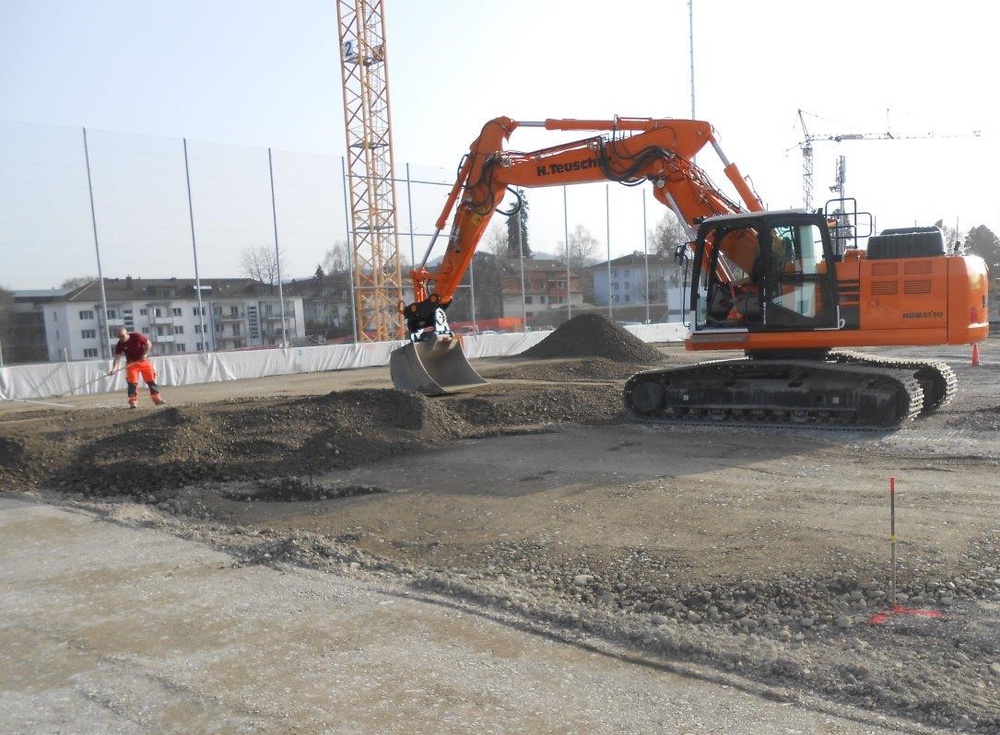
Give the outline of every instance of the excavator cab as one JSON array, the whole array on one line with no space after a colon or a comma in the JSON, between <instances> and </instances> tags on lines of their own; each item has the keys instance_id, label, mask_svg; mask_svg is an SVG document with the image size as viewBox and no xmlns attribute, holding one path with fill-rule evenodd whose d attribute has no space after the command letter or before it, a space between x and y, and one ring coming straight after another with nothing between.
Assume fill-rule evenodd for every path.
<instances>
[{"instance_id":1,"label":"excavator cab","mask_svg":"<svg viewBox=\"0 0 1000 735\"><path fill-rule=\"evenodd\" d=\"M745 213L708 218L700 224L695 245L695 263L691 295L691 308L695 317L692 331L696 334L724 330L744 330L748 332L789 331L808 331L837 328L839 322L833 246L824 216L797 210Z\"/></svg>"}]
</instances>

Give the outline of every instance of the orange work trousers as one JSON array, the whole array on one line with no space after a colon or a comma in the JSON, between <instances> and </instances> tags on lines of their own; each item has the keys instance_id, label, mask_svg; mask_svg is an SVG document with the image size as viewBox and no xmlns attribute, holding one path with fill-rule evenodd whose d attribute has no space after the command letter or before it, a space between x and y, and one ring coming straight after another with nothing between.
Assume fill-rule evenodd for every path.
<instances>
[{"instance_id":1,"label":"orange work trousers","mask_svg":"<svg viewBox=\"0 0 1000 735\"><path fill-rule=\"evenodd\" d=\"M130 387L137 386L140 375L146 384L155 386L156 376L155 371L149 360L139 360L141 361L130 362L126 364L126 382Z\"/></svg>"}]
</instances>

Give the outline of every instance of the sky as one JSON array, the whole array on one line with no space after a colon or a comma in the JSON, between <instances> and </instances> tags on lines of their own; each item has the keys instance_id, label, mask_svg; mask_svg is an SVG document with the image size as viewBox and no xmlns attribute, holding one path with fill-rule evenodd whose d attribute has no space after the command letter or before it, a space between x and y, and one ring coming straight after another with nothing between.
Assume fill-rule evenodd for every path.
<instances>
[{"instance_id":1,"label":"sky","mask_svg":"<svg viewBox=\"0 0 1000 735\"><path fill-rule=\"evenodd\" d=\"M814 204L820 206L833 184L837 157L847 160L847 191L881 228L942 222L962 232L982 223L1000 234L1000 200L992 173L1000 159L1000 118L991 77L1000 66L994 30L980 1L844 0L834 4L781 0L634 0L622 6L585 0L509 0L493 4L465 0L384 0L395 176L412 181L396 188L401 250L419 260L461 157L486 121L502 115L525 121L549 118L696 117L714 124L726 155L739 166L769 208L802 206L802 109L811 136L891 133L895 140L815 141ZM336 0L178 0L157 4L132 0L0 0L0 288L45 289L101 271L105 277L229 277L242 275L240 258L246 247L281 247L284 279L310 277L333 242L348 240L341 172L345 142ZM612 257L641 249L663 212L648 193L604 184L528 192L530 243L535 251L558 253L568 231L583 225ZM520 129L510 138L510 149L528 151L586 136ZM724 179L699 155L718 185Z\"/></svg>"}]
</instances>

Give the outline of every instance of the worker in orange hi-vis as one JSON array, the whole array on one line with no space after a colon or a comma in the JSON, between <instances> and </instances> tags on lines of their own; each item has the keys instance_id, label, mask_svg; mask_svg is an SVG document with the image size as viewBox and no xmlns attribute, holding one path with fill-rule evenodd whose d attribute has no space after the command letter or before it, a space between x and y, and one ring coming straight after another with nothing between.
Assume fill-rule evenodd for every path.
<instances>
[{"instance_id":1,"label":"worker in orange hi-vis","mask_svg":"<svg viewBox=\"0 0 1000 735\"><path fill-rule=\"evenodd\" d=\"M148 388L152 402L157 405L161 405L165 403L156 384L156 373L148 357L152 345L148 338L139 332L129 332L123 325L119 330L119 340L114 349L114 356L109 376L117 370L120 359L124 354L125 362L128 402L128 407L135 409L138 404L138 382L140 374Z\"/></svg>"}]
</instances>

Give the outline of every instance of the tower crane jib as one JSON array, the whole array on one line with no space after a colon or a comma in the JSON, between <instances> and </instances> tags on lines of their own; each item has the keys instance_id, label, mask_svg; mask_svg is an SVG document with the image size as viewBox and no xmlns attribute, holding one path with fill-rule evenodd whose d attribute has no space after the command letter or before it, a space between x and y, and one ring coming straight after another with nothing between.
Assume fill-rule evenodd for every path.
<instances>
[{"instance_id":1,"label":"tower crane jib","mask_svg":"<svg viewBox=\"0 0 1000 735\"><path fill-rule=\"evenodd\" d=\"M803 159L803 205L805 209L812 210L813 180L814 165L813 160L814 148L813 144L820 141L837 142L865 140L896 140L947 137L951 138L966 137L979 137L979 131L972 131L968 134L950 134L940 135L932 132L923 134L897 135L888 131L880 133L848 133L815 135L809 132L805 117L807 113L800 109L798 113L798 118L803 134L803 138L799 145L802 151ZM838 172L838 182L842 182L842 172ZM837 166L844 166L842 162Z\"/></svg>"}]
</instances>

